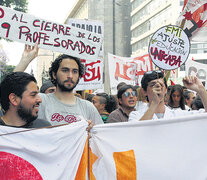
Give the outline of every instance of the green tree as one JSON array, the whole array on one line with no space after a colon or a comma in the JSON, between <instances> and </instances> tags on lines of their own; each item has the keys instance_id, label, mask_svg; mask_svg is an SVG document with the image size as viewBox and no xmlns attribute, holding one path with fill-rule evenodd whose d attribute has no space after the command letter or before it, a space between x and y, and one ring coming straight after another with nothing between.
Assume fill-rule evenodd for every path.
<instances>
[{"instance_id":1,"label":"green tree","mask_svg":"<svg viewBox=\"0 0 207 180\"><path fill-rule=\"evenodd\" d=\"M11 8L15 10L21 11L23 12L27 12L27 8L28 4L27 0L0 0L0 5Z\"/></svg>"},{"instance_id":2,"label":"green tree","mask_svg":"<svg viewBox=\"0 0 207 180\"><path fill-rule=\"evenodd\" d=\"M15 67L16 66L10 65L4 65L3 69L0 71L1 75L0 73L0 81L3 80L6 75L12 72L13 72L13 71Z\"/></svg>"}]
</instances>

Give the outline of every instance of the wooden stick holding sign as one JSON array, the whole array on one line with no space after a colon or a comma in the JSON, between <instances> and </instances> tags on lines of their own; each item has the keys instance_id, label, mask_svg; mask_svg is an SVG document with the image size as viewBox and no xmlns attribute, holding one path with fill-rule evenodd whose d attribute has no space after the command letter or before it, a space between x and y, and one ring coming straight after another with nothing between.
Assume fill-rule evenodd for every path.
<instances>
[{"instance_id":1,"label":"wooden stick holding sign","mask_svg":"<svg viewBox=\"0 0 207 180\"><path fill-rule=\"evenodd\" d=\"M102 42L102 35L90 32L67 25L63 25L49 21L45 20L17 11L1 6L0 7L0 36L8 39L21 42L30 45L34 45L37 41L40 48L48 49L50 50L59 52L70 55L85 59L97 60Z\"/></svg>"}]
</instances>

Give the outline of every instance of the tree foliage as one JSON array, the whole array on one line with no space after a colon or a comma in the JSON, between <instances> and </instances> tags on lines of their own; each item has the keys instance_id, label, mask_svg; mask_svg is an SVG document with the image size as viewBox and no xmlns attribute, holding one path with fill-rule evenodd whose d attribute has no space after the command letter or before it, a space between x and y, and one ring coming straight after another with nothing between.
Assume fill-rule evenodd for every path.
<instances>
[{"instance_id":1,"label":"tree foliage","mask_svg":"<svg viewBox=\"0 0 207 180\"><path fill-rule=\"evenodd\" d=\"M2 68L4 69L1 69L0 74L0 81L3 80L6 75L12 72L13 72L13 71L15 68L16 67L12 65L8 65L4 64L6 65Z\"/></svg>"},{"instance_id":2,"label":"tree foliage","mask_svg":"<svg viewBox=\"0 0 207 180\"><path fill-rule=\"evenodd\" d=\"M27 8L28 4L27 0L0 0L0 5L11 8L15 10L21 11L23 12L27 12Z\"/></svg>"}]
</instances>

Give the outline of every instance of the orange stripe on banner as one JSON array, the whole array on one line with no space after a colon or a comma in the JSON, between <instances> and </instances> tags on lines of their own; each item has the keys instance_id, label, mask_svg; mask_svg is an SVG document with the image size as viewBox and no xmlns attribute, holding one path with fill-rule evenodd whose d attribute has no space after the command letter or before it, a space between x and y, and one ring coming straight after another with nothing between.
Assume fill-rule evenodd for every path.
<instances>
[{"instance_id":1,"label":"orange stripe on banner","mask_svg":"<svg viewBox=\"0 0 207 180\"><path fill-rule=\"evenodd\" d=\"M76 180L85 180L86 178L86 171L88 164L88 140L87 138L85 145L83 153L81 159L78 169L75 179Z\"/></svg>"},{"instance_id":2,"label":"orange stripe on banner","mask_svg":"<svg viewBox=\"0 0 207 180\"><path fill-rule=\"evenodd\" d=\"M113 156L115 163L116 166L117 180L136 180L136 162L135 157L134 150L129 150L131 151L119 152L115 152L114 151Z\"/></svg>"},{"instance_id":3,"label":"orange stripe on banner","mask_svg":"<svg viewBox=\"0 0 207 180\"><path fill-rule=\"evenodd\" d=\"M96 180L96 179L92 171L92 166L98 158L94 153L93 155L93 151L92 153L91 148L89 148L89 176L90 178L88 179L92 180Z\"/></svg>"}]
</instances>

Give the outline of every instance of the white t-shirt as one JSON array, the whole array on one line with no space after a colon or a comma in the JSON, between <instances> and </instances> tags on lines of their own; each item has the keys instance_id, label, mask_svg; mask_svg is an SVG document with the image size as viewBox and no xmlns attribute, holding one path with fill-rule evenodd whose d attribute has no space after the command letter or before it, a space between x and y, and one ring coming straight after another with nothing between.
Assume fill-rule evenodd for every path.
<instances>
[{"instance_id":1,"label":"white t-shirt","mask_svg":"<svg viewBox=\"0 0 207 180\"><path fill-rule=\"evenodd\" d=\"M180 107L176 108L168 106L170 109L175 110L181 109L182 110ZM191 110L186 104L185 106L185 110L191 111L189 110Z\"/></svg>"},{"instance_id":2,"label":"white t-shirt","mask_svg":"<svg viewBox=\"0 0 207 180\"><path fill-rule=\"evenodd\" d=\"M149 105L147 104L149 103L146 103L142 101L137 101L136 103L135 110L137 110L138 112L138 110L143 108Z\"/></svg>"},{"instance_id":3,"label":"white t-shirt","mask_svg":"<svg viewBox=\"0 0 207 180\"><path fill-rule=\"evenodd\" d=\"M39 94L42 99L42 103L40 105L39 109L38 118L47 120L53 125L57 125L75 122L80 121L84 118L86 120L90 120L95 124L102 124L103 122L100 115L94 105L90 102L86 100L76 97L76 103L71 105L62 103L53 93L45 94L41 93Z\"/></svg>"},{"instance_id":4,"label":"white t-shirt","mask_svg":"<svg viewBox=\"0 0 207 180\"><path fill-rule=\"evenodd\" d=\"M159 113L158 115L156 114L154 114L152 119L167 118L178 117L179 115L179 117L192 114L201 113L205 112L205 110L204 109L188 111L189 110L183 110L179 109L173 110L175 109L170 109L169 107L165 106L165 110L164 114ZM140 120L140 118L144 115L147 110L148 110L149 106L147 106L137 111L132 111L129 115L129 120L127 121L135 121Z\"/></svg>"}]
</instances>

